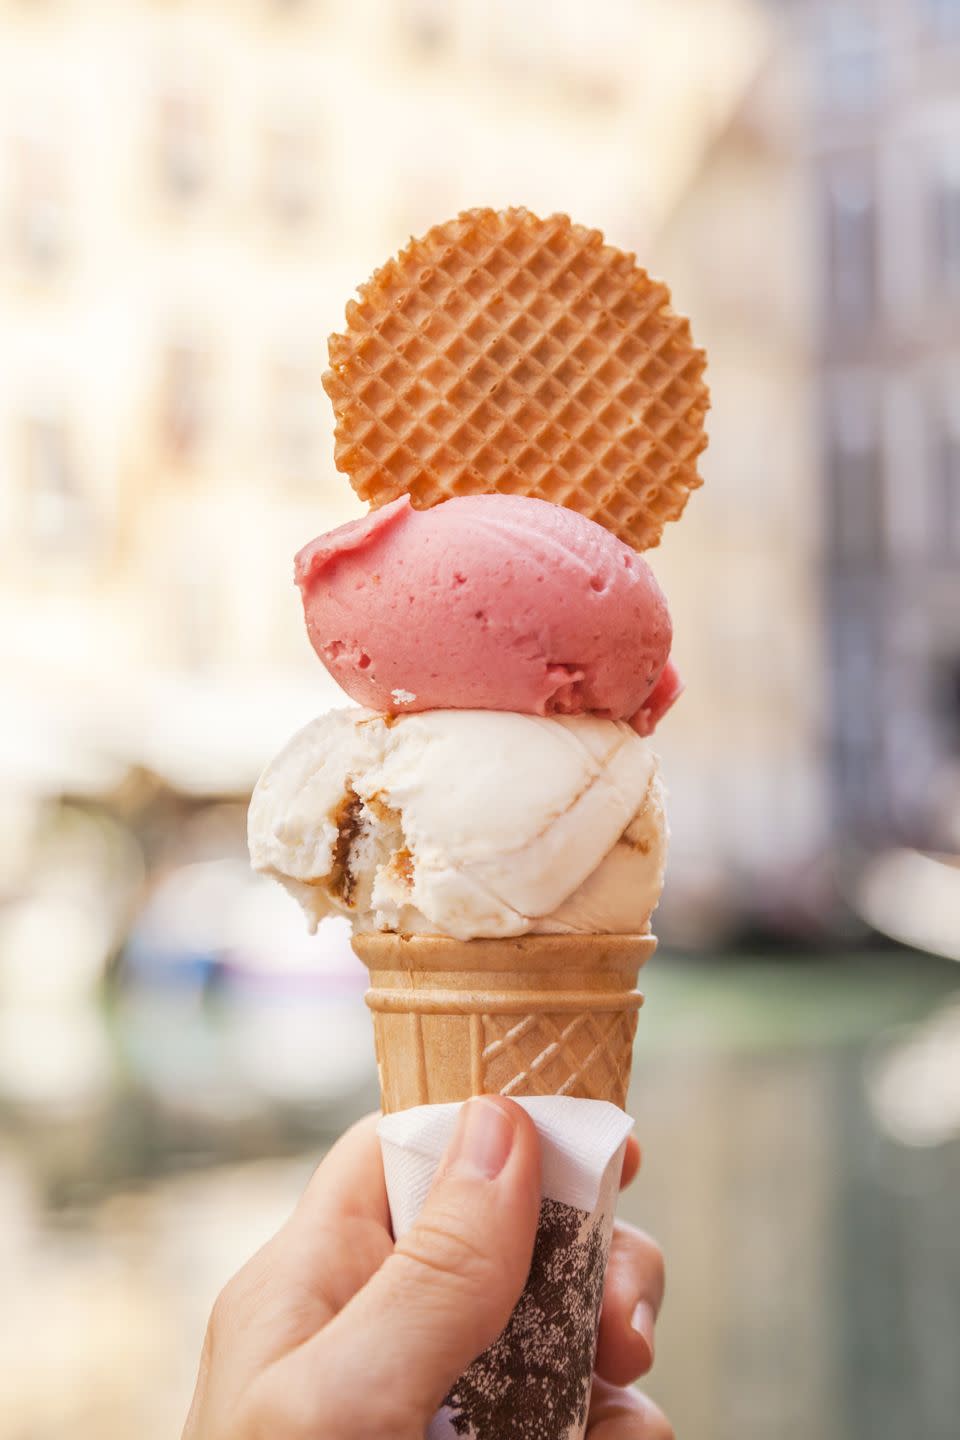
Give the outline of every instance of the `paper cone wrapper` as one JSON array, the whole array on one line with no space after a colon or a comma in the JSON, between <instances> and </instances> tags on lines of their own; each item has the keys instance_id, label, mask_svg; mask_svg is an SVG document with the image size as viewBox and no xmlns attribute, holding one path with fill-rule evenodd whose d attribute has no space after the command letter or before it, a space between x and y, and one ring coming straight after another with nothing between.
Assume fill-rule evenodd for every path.
<instances>
[{"instance_id":1,"label":"paper cone wrapper","mask_svg":"<svg viewBox=\"0 0 960 1440\"><path fill-rule=\"evenodd\" d=\"M354 949L370 970L371 985L366 998L372 1014L384 1114L425 1104L461 1101L474 1094L497 1093L512 1096L561 1095L625 1105L638 1012L644 997L635 989L638 971L657 946L650 935L536 935L507 939L452 940L442 937L365 933L354 935Z\"/></svg>"},{"instance_id":2,"label":"paper cone wrapper","mask_svg":"<svg viewBox=\"0 0 960 1440\"><path fill-rule=\"evenodd\" d=\"M457 1381L427 1431L427 1440L583 1440L587 1419L601 1301L624 1147L633 1123L622 1111L606 1102L562 1097L539 1097L518 1099L534 1120L541 1140L542 1198L539 1224L528 1282L505 1330ZM460 1104L435 1104L384 1116L379 1127L393 1228L398 1238L414 1224L453 1132Z\"/></svg>"}]
</instances>

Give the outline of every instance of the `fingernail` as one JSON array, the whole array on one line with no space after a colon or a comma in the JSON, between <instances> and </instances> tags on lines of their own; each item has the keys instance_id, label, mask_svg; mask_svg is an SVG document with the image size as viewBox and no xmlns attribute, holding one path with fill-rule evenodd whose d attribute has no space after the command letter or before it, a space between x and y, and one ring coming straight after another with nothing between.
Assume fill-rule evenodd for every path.
<instances>
[{"instance_id":1,"label":"fingernail","mask_svg":"<svg viewBox=\"0 0 960 1440\"><path fill-rule=\"evenodd\" d=\"M502 1171L514 1143L515 1128L512 1120L500 1106L483 1097L476 1097L466 1102L461 1108L453 1138L448 1151L447 1173L493 1179Z\"/></svg>"},{"instance_id":2,"label":"fingernail","mask_svg":"<svg viewBox=\"0 0 960 1440\"><path fill-rule=\"evenodd\" d=\"M652 1363L654 1351L655 1314L651 1303L645 1299L638 1302L634 1310L631 1322L633 1330L639 1334L645 1341L650 1353L650 1362Z\"/></svg>"}]
</instances>

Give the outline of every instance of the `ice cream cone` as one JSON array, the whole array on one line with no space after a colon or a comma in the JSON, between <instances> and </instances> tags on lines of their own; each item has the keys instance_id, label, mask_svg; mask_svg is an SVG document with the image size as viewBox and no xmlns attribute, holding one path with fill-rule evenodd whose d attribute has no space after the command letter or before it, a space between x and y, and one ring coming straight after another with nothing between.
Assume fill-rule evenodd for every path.
<instances>
[{"instance_id":1,"label":"ice cream cone","mask_svg":"<svg viewBox=\"0 0 960 1440\"><path fill-rule=\"evenodd\" d=\"M371 985L366 998L372 1013L384 1114L422 1104L460 1101L474 1094L561 1095L609 1101L624 1108L628 1087L637 1014L644 997L635 988L639 968L657 947L650 935L529 935L517 938L459 941L437 936L405 936L381 932L356 934L353 947L370 971Z\"/></svg>"}]
</instances>

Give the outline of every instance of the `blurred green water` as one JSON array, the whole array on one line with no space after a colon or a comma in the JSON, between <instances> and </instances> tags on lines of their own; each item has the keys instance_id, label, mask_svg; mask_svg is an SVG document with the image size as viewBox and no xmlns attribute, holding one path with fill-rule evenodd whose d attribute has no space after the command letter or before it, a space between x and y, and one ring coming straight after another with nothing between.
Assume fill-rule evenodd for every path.
<instances>
[{"instance_id":1,"label":"blurred green water","mask_svg":"<svg viewBox=\"0 0 960 1440\"><path fill-rule=\"evenodd\" d=\"M622 1215L656 1234L667 1254L668 1286L651 1389L682 1435L697 1440L770 1440L892 1440L908 1430L926 1440L956 1440L960 1410L960 1246L960 968L901 952L838 956L684 958L663 951L647 967L630 1103L646 1158L638 1181L622 1200ZM179 1432L209 1304L224 1280L283 1219L329 1138L371 1103L374 1067L346 1094L311 1105L258 1101L220 1068L217 1089L193 1104L187 1088L151 1091L144 1077L176 1073L177 1065L137 1074L130 1061L177 1032L170 1012L151 1019L149 1003L138 1015L135 1047L116 1012L101 1016L120 1059L115 1087L95 1105L64 1116L0 1109L0 1267L15 1324L4 1329L9 1364L0 1375L0 1440L128 1440L156 1440ZM225 1007L215 1001L190 1039L190 1063L203 1066L203 1045L224 1046Z\"/></svg>"},{"instance_id":2,"label":"blurred green water","mask_svg":"<svg viewBox=\"0 0 960 1440\"><path fill-rule=\"evenodd\" d=\"M824 1440L889 1440L909 1432L930 1440L954 1440L960 1432L960 995L958 969L899 951L882 954L780 961L721 959L693 965L658 956L649 969L630 1104L646 1154L640 1181L622 1202L622 1215L656 1233L668 1256L668 1297L659 1331L659 1354L650 1389L674 1420L678 1434L720 1440L814 1436Z\"/></svg>"},{"instance_id":3,"label":"blurred green water","mask_svg":"<svg viewBox=\"0 0 960 1440\"><path fill-rule=\"evenodd\" d=\"M888 1026L914 1022L960 987L960 967L909 951L895 950L842 954L685 957L659 951L642 974L640 984L647 998L638 1029L640 1053L681 1044L730 1051L779 1050L796 1046L817 1047L865 1041Z\"/></svg>"}]
</instances>

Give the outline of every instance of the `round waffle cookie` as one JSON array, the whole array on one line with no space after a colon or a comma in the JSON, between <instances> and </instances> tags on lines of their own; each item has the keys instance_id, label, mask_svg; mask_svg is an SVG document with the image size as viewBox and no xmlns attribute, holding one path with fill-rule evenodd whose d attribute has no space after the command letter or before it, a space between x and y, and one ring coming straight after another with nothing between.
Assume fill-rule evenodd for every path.
<instances>
[{"instance_id":1,"label":"round waffle cookie","mask_svg":"<svg viewBox=\"0 0 960 1440\"><path fill-rule=\"evenodd\" d=\"M346 309L346 332L329 338L330 368L322 379L336 414L336 466L348 475L357 494L376 508L407 492L417 509L460 495L493 492L522 494L567 506L596 521L639 550L657 545L665 522L680 517L690 490L701 485L696 459L707 443L704 421L710 398L703 377L705 354L692 343L688 320L673 312L668 289L636 265L634 256L605 244L600 232L579 226L560 213L543 221L524 209L476 209L432 229L376 272Z\"/></svg>"}]
</instances>

